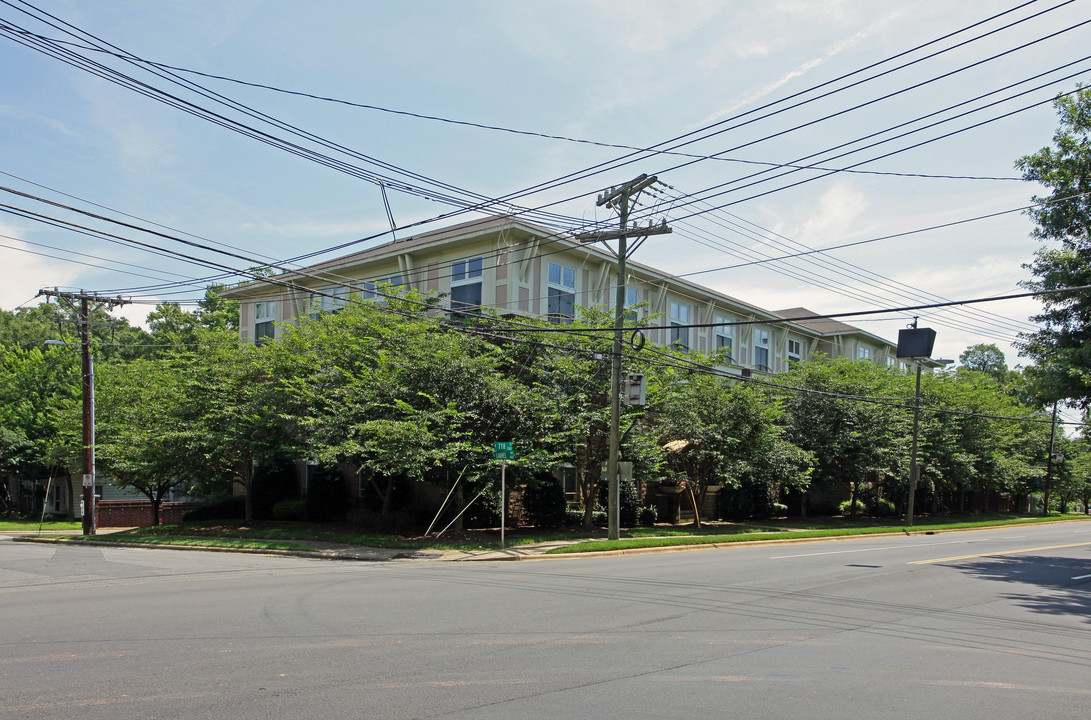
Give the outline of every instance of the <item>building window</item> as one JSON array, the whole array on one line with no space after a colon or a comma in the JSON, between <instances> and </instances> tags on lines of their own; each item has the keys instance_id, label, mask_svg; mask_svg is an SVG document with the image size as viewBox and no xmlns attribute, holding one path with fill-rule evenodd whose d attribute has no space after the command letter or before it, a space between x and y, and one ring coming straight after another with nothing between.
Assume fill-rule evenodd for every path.
<instances>
[{"instance_id":1,"label":"building window","mask_svg":"<svg viewBox=\"0 0 1091 720\"><path fill-rule=\"evenodd\" d=\"M316 293L312 293L311 300L312 316L317 317L321 312L332 313L336 313L343 309L346 303L347 288L342 286L328 288L323 290L321 294Z\"/></svg>"},{"instance_id":2,"label":"building window","mask_svg":"<svg viewBox=\"0 0 1091 720\"><path fill-rule=\"evenodd\" d=\"M547 315L550 322L570 324L575 318L575 269L555 263L548 263L548 282Z\"/></svg>"},{"instance_id":3,"label":"building window","mask_svg":"<svg viewBox=\"0 0 1091 720\"><path fill-rule=\"evenodd\" d=\"M714 350L726 354L726 362L734 362L733 351L734 345L733 334L734 330L733 326L720 324L715 329L715 343ZM732 320L726 316L718 315L714 318L716 323L728 323Z\"/></svg>"},{"instance_id":4,"label":"building window","mask_svg":"<svg viewBox=\"0 0 1091 720\"><path fill-rule=\"evenodd\" d=\"M255 343L259 345L275 337L275 326L276 304L274 300L255 303L255 315L254 338Z\"/></svg>"},{"instance_id":5,"label":"building window","mask_svg":"<svg viewBox=\"0 0 1091 720\"><path fill-rule=\"evenodd\" d=\"M690 305L673 301L670 304L670 347L687 353L690 347L689 338L690 328L686 327L690 322Z\"/></svg>"},{"instance_id":6,"label":"building window","mask_svg":"<svg viewBox=\"0 0 1091 720\"><path fill-rule=\"evenodd\" d=\"M868 347L860 346L858 348L858 359L869 360L869 362L872 358L872 349Z\"/></svg>"},{"instance_id":7,"label":"building window","mask_svg":"<svg viewBox=\"0 0 1091 720\"><path fill-rule=\"evenodd\" d=\"M640 289L627 286L625 304L627 308L625 318L625 322L630 325L636 324L639 319L639 311L633 308L640 303Z\"/></svg>"},{"instance_id":8,"label":"building window","mask_svg":"<svg viewBox=\"0 0 1091 720\"><path fill-rule=\"evenodd\" d=\"M802 357L802 346L800 341L789 339L787 342L787 360L790 365L801 361Z\"/></svg>"},{"instance_id":9,"label":"building window","mask_svg":"<svg viewBox=\"0 0 1091 720\"><path fill-rule=\"evenodd\" d=\"M404 284L402 276L399 273L391 276L364 282L361 296L363 299L375 302L379 304L384 304L390 296L395 295L393 288L399 287Z\"/></svg>"},{"instance_id":10,"label":"building window","mask_svg":"<svg viewBox=\"0 0 1091 720\"><path fill-rule=\"evenodd\" d=\"M453 316L478 312L482 303L483 258L478 257L469 259L454 261L451 266L451 281L450 304Z\"/></svg>"},{"instance_id":11,"label":"building window","mask_svg":"<svg viewBox=\"0 0 1091 720\"><path fill-rule=\"evenodd\" d=\"M753 331L754 359L753 367L757 370L766 372L770 372L769 362L770 354L769 350L770 346L770 333L766 330L756 329Z\"/></svg>"}]
</instances>

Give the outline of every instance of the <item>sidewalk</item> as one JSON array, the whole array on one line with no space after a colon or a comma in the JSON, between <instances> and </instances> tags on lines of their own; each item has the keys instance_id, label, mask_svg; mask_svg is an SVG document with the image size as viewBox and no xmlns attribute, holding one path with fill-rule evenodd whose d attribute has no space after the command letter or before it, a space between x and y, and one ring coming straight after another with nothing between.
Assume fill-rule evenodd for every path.
<instances>
[{"instance_id":1,"label":"sidewalk","mask_svg":"<svg viewBox=\"0 0 1091 720\"><path fill-rule=\"evenodd\" d=\"M502 561L541 558L551 549L573 543L580 540L544 542L503 549L470 550L381 548L344 544L313 542L302 543L316 550L285 550L209 547L160 544L117 543L106 540L81 540L78 544L106 547L144 549L156 549L257 554L303 557L334 560L374 562L397 561ZM70 538L82 536L79 531L32 532L2 531L0 537L10 537L13 541L46 544L67 544ZM99 534L111 534L107 530Z\"/></svg>"}]
</instances>

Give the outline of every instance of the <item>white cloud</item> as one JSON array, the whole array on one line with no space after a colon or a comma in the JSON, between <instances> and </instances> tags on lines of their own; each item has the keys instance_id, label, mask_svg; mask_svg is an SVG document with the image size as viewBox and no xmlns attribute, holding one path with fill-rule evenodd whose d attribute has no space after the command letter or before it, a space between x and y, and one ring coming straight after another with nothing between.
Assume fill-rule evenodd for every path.
<instances>
[{"instance_id":1,"label":"white cloud","mask_svg":"<svg viewBox=\"0 0 1091 720\"><path fill-rule=\"evenodd\" d=\"M770 82L757 87L713 114L699 124L704 125L718 120L771 94L795 79L805 75L867 39L883 27L897 19L903 14L903 10L896 10L881 17L869 25L828 47L819 55L806 60ZM779 3L771 14L776 16L777 24L797 24L804 27L812 23L827 22L831 19L841 21L846 14L845 3L793 2ZM754 55L753 50L744 43L739 47ZM764 54L771 51L767 48L763 48ZM738 55L745 58L749 55Z\"/></svg>"},{"instance_id":2,"label":"white cloud","mask_svg":"<svg viewBox=\"0 0 1091 720\"><path fill-rule=\"evenodd\" d=\"M521 52L542 57L563 57L571 55L576 48L599 47L604 53L619 51L644 55L663 52L674 47L709 26L716 16L725 12L725 4L717 0L606 0L590 3L580 1L567 3L523 3L503 2L494 9L493 21L499 23L503 34L517 38Z\"/></svg>"},{"instance_id":3,"label":"white cloud","mask_svg":"<svg viewBox=\"0 0 1091 720\"><path fill-rule=\"evenodd\" d=\"M36 305L38 301L34 299L41 286L37 280L47 276L57 285L65 285L75 280L79 272L62 262L43 257L31 246L19 238L20 234L17 229L4 223L0 223L0 267L4 267L4 282L0 284L0 308L11 309L24 304Z\"/></svg>"},{"instance_id":4,"label":"white cloud","mask_svg":"<svg viewBox=\"0 0 1091 720\"><path fill-rule=\"evenodd\" d=\"M306 219L291 223L244 223L242 227L245 231L292 238L322 238L335 237L345 239L368 236L389 231L389 224L385 222L378 222L373 216L366 219L326 220ZM408 232L402 231L401 236L405 236Z\"/></svg>"},{"instance_id":5,"label":"white cloud","mask_svg":"<svg viewBox=\"0 0 1091 720\"><path fill-rule=\"evenodd\" d=\"M154 308L154 306L143 302L140 304L129 304L113 309L110 313L117 317L122 317L128 320L131 326L148 329L148 325L146 321L147 316ZM142 298L151 302L158 302L158 298Z\"/></svg>"},{"instance_id":6,"label":"white cloud","mask_svg":"<svg viewBox=\"0 0 1091 720\"><path fill-rule=\"evenodd\" d=\"M49 250L37 248L21 239L22 235L16 227L0 222L0 267L4 268L4 282L0 284L0 308L10 310L23 306L35 306L47 298L36 295L43 286L38 283L39 278L50 278L49 288L73 289L80 281L81 276L86 270L71 263L46 257L41 253L52 254ZM112 314L127 318L131 325L147 328L146 317L152 306L130 304L114 310Z\"/></svg>"},{"instance_id":7,"label":"white cloud","mask_svg":"<svg viewBox=\"0 0 1091 720\"><path fill-rule=\"evenodd\" d=\"M614 0L599 5L602 13L615 22L620 43L630 52L657 52L665 50L700 30L724 9L724 4L716 0L634 0Z\"/></svg>"},{"instance_id":8,"label":"white cloud","mask_svg":"<svg viewBox=\"0 0 1091 720\"><path fill-rule=\"evenodd\" d=\"M809 212L806 218L797 224L779 226L776 231L792 240L815 247L830 245L834 241L840 240L857 231L857 224L867 208L867 196L853 185L851 180L838 180L819 199L817 208Z\"/></svg>"}]
</instances>

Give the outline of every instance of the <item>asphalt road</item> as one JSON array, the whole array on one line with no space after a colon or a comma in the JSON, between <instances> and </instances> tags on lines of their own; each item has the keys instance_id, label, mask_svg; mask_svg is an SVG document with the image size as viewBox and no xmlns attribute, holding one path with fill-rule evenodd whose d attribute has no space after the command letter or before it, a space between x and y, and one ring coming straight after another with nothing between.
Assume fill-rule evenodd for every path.
<instances>
[{"instance_id":1,"label":"asphalt road","mask_svg":"<svg viewBox=\"0 0 1091 720\"><path fill-rule=\"evenodd\" d=\"M1091 712L1091 522L924 536L877 538L625 557L493 563L362 563L196 552L0 543L0 718L254 718L695 718L1086 718Z\"/></svg>"}]
</instances>

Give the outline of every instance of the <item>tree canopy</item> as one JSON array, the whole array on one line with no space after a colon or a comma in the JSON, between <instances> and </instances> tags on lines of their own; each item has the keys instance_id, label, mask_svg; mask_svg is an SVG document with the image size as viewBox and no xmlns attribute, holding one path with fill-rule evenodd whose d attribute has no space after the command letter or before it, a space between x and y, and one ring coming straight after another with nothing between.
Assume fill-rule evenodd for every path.
<instances>
[{"instance_id":1,"label":"tree canopy","mask_svg":"<svg viewBox=\"0 0 1091 720\"><path fill-rule=\"evenodd\" d=\"M1007 378L1008 369L1004 354L996 344L976 344L967 348L958 358L960 366L972 371L984 373L1002 382Z\"/></svg>"},{"instance_id":2,"label":"tree canopy","mask_svg":"<svg viewBox=\"0 0 1091 720\"><path fill-rule=\"evenodd\" d=\"M1036 251L1033 261L1025 266L1036 278L1023 284L1030 290L1050 293L1039 296L1044 310L1030 319L1044 326L1039 330L1021 335L1021 352L1035 361L1038 386L1045 401L1061 400L1086 409L1091 403L1091 292L1065 289L1091 286L1091 197L1087 194L1091 183L1091 88L1081 87L1074 93L1062 96L1055 101L1060 123L1051 145L1018 160L1017 165L1026 180L1040 183L1052 191L1047 195L1033 197L1037 205L1027 212L1037 225L1032 235L1047 244Z\"/></svg>"},{"instance_id":3,"label":"tree canopy","mask_svg":"<svg viewBox=\"0 0 1091 720\"><path fill-rule=\"evenodd\" d=\"M383 512L393 512L395 491L425 479L445 490L490 491L498 475L491 451L493 441L514 441L518 450L512 469L519 478L546 478L563 467L589 526L599 506L609 418L609 336L594 330L609 324L604 310L592 308L571 321L572 334L537 337L503 331L511 321L484 313L451 319L436 312L432 298L407 290L380 303L353 301L335 312L317 312L282 327L274 343L240 344L230 308L209 295L195 311L160 304L150 316L151 333L135 329L128 351L119 353L115 335L95 334L100 467L115 483L143 493L156 505L171 488L244 487L253 510L254 467L305 461L359 471L360 486L374 491ZM769 381L723 373L723 356L647 347L627 351L624 370L645 374L649 404L623 408L621 454L643 483L684 477L696 509L713 488L722 488L720 511L766 517L787 497L814 491L898 504L905 492L914 376L866 361L811 359ZM1039 412L995 377L1006 370L997 347L977 344L962 354L963 371L924 377L919 441L924 495L981 490L1026 493L1040 488L1048 434L1044 425L1005 420ZM0 471L30 478L57 464L79 466L79 355L70 348L43 348L38 340L56 326L53 308L3 315L8 341L0 346ZM522 331L547 322L524 318L515 321Z\"/></svg>"}]
</instances>

